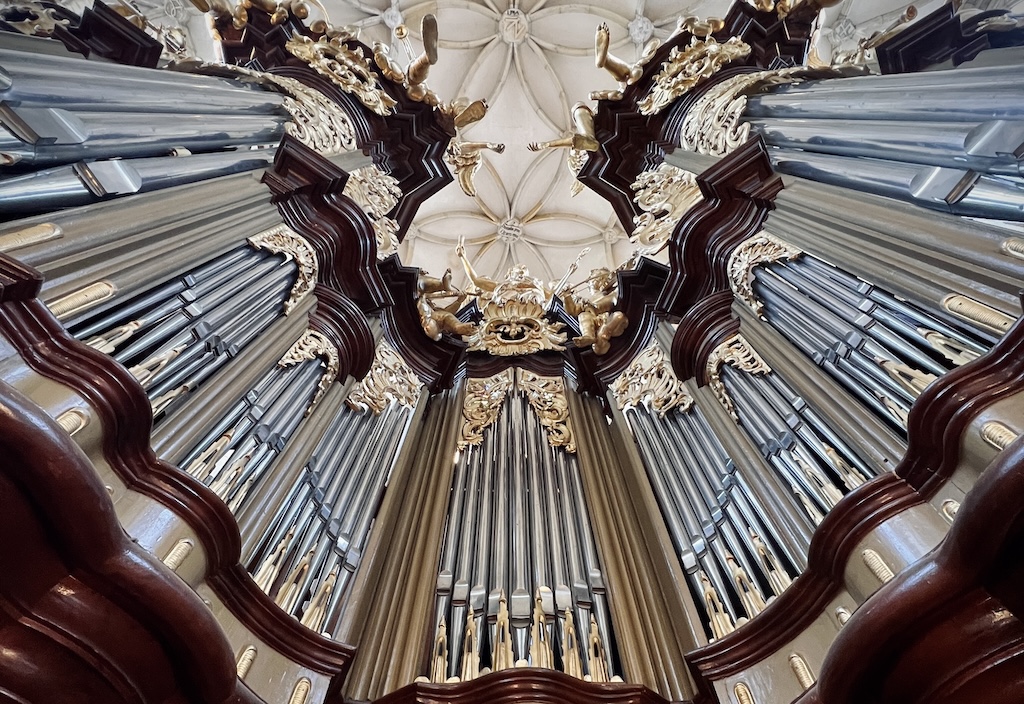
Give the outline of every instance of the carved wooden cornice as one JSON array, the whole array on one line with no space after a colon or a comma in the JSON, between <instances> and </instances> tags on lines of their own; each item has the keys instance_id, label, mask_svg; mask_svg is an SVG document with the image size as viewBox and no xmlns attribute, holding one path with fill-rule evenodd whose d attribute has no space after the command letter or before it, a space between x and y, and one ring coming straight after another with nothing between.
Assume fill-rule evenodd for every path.
<instances>
[{"instance_id":1,"label":"carved wooden cornice","mask_svg":"<svg viewBox=\"0 0 1024 704\"><path fill-rule=\"evenodd\" d=\"M754 138L696 177L705 199L686 214L676 228L668 248L671 271L658 305L659 312L671 316L682 316L696 301L715 292L729 290L728 257L736 246L759 231L762 223L773 207L774 198L783 187L782 180L773 172L765 145L760 138Z\"/></svg>"},{"instance_id":2,"label":"carved wooden cornice","mask_svg":"<svg viewBox=\"0 0 1024 704\"><path fill-rule=\"evenodd\" d=\"M290 136L285 136L275 156L274 167L266 172L263 179L270 189L285 222L315 249L319 263L318 280L352 298L365 312L373 311L390 304L391 298L376 266L376 237L372 224L361 207L342 194L348 175L345 171Z\"/></svg>"},{"instance_id":3,"label":"carved wooden cornice","mask_svg":"<svg viewBox=\"0 0 1024 704\"><path fill-rule=\"evenodd\" d=\"M465 682L453 684L414 683L377 700L374 704L509 704L525 701L540 704L588 704L596 702L607 704L668 704L661 696L641 685L621 683L596 683L586 682L554 670L535 668L520 668L500 671Z\"/></svg>"},{"instance_id":4,"label":"carved wooden cornice","mask_svg":"<svg viewBox=\"0 0 1024 704\"><path fill-rule=\"evenodd\" d=\"M338 351L340 361L336 381L343 382L349 375L359 380L368 373L373 362L375 351L374 338L366 318L352 300L323 284L317 284L314 290L317 301L316 309L310 314L310 328L324 334L335 346Z\"/></svg>"},{"instance_id":5,"label":"carved wooden cornice","mask_svg":"<svg viewBox=\"0 0 1024 704\"><path fill-rule=\"evenodd\" d=\"M838 634L822 665L817 684L798 701L807 704L837 704L943 702L961 701L1007 703L1019 700L1024 646L1024 575L1021 570L1020 540L1024 532L1024 441L1017 440L989 465L967 496L941 545L878 590L853 616ZM947 685L936 691L937 681Z\"/></svg>"},{"instance_id":6,"label":"carved wooden cornice","mask_svg":"<svg viewBox=\"0 0 1024 704\"><path fill-rule=\"evenodd\" d=\"M255 695L236 679L233 653L217 621L195 593L176 575L127 537L116 518L111 500L90 463L67 433L27 397L5 383L0 383L0 451L5 459L0 468L0 569L3 573L0 600L19 613L16 619L7 619L0 638L0 648L15 655L0 663L5 693L21 701L60 701L75 687L104 702L166 701L195 697L207 702L257 702ZM28 672L60 672L59 678L31 677ZM13 305L10 288L4 287L5 308Z\"/></svg>"},{"instance_id":7,"label":"carved wooden cornice","mask_svg":"<svg viewBox=\"0 0 1024 704\"><path fill-rule=\"evenodd\" d=\"M842 587L847 563L861 540L881 523L923 501L911 487L893 474L885 474L862 485L844 497L826 516L815 532L810 545L807 569L779 596L751 621L712 643L689 653L686 658L694 673L699 689L706 693L713 691L711 683L737 674L775 653L819 618L826 607Z\"/></svg>"},{"instance_id":8,"label":"carved wooden cornice","mask_svg":"<svg viewBox=\"0 0 1024 704\"><path fill-rule=\"evenodd\" d=\"M465 354L466 344L447 335L436 343L424 334L415 302L418 293L417 286L420 269L401 265L397 256L392 256L379 263L379 269L396 303L381 312L381 321L387 341L395 348L432 393L451 387Z\"/></svg>"},{"instance_id":9,"label":"carved wooden cornice","mask_svg":"<svg viewBox=\"0 0 1024 704\"><path fill-rule=\"evenodd\" d=\"M33 371L66 386L82 396L98 415L104 430L103 457L126 486L171 509L189 525L202 543L208 562L206 580L215 593L235 616L271 648L294 658L296 662L337 678L354 654L350 646L331 640L311 631L279 609L271 598L258 589L240 563L241 540L232 512L208 487L179 469L157 458L150 444L152 412L148 397L133 375L108 356L72 338L37 297L42 279L38 271L0 254L0 333Z\"/></svg>"}]
</instances>

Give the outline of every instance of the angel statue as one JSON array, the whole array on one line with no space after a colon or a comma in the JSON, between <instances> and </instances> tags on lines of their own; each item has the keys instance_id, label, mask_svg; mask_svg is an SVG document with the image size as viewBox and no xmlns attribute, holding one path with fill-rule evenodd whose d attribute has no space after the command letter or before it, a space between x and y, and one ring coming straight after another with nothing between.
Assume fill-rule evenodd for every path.
<instances>
[{"instance_id":1,"label":"angel statue","mask_svg":"<svg viewBox=\"0 0 1024 704\"><path fill-rule=\"evenodd\" d=\"M459 180L460 186L465 194L471 197L476 195L474 180L475 175L482 163L481 159L483 150L490 150L500 154L504 152L506 146L500 143L482 142L466 142L453 140L445 152L445 161L452 166Z\"/></svg>"},{"instance_id":2,"label":"angel statue","mask_svg":"<svg viewBox=\"0 0 1024 704\"><path fill-rule=\"evenodd\" d=\"M596 355L604 355L609 351L611 339L622 334L628 326L628 318L620 311L613 311L617 298L617 272L603 267L591 270L589 278L565 292L562 298L566 310L569 314L577 317L581 332L580 336L572 339L578 348L591 347ZM586 284L590 287L590 297L577 295L574 290Z\"/></svg>"},{"instance_id":3,"label":"angel statue","mask_svg":"<svg viewBox=\"0 0 1024 704\"><path fill-rule=\"evenodd\" d=\"M474 324L459 320L455 314L467 297L467 293L451 288L451 272L449 268L441 278L434 277L421 272L417 284L416 306L420 316L421 326L428 337L435 341L439 341L444 333L460 336L472 334L475 329ZM434 300L454 297L454 302L444 307L436 306Z\"/></svg>"}]
</instances>

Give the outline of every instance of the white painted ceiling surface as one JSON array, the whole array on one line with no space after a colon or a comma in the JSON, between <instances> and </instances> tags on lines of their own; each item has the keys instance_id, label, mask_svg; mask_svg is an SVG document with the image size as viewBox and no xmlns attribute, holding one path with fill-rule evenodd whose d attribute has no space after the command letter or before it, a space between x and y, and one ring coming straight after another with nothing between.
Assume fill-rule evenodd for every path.
<instances>
[{"instance_id":1,"label":"white painted ceiling surface","mask_svg":"<svg viewBox=\"0 0 1024 704\"><path fill-rule=\"evenodd\" d=\"M418 28L423 14L432 13L439 19L439 62L432 68L427 84L444 100L485 98L491 108L485 119L463 130L460 140L505 143L505 153L485 152L476 179L477 196L468 197L455 181L423 205L399 251L403 262L439 276L450 267L456 285L465 287L466 279L454 253L459 237L465 237L468 255L479 273L498 278L513 264L526 265L534 276L549 281L558 280L583 248L591 249L570 281L582 281L593 267L615 268L630 257L633 248L607 202L587 189L573 198L570 194L573 177L566 168L566 150L528 151L527 144L563 137L571 130L570 109L578 101L589 102L590 91L615 88L613 77L593 64L595 31L603 21L611 27L612 53L633 62L649 38L667 39L679 16L724 17L733 0L597 0L587 3L563 0L324 0L332 24L357 26L365 44L381 41L392 46L392 57L404 66L422 47ZM823 13L817 40L819 57L828 62L833 52L853 49L859 40L887 27L908 5L898 0L847 0ZM393 29L401 23L410 31L405 41L396 38ZM943 0L918 3L923 16Z\"/></svg>"},{"instance_id":2,"label":"white painted ceiling surface","mask_svg":"<svg viewBox=\"0 0 1024 704\"><path fill-rule=\"evenodd\" d=\"M425 3L379 0L326 0L331 24L360 26L360 37L367 45L379 40L392 45L392 55L402 66L409 61L406 45L391 32L396 23L404 23L410 30L408 42L414 53L420 51L419 22L424 13L434 13L438 19L440 41L439 61L431 70L427 84L445 101L461 96L487 99L490 109L485 119L463 130L460 140L505 143L505 153L484 152L483 163L475 178L477 197L465 196L456 181L423 204L399 252L403 262L439 275L451 267L456 285L463 286L466 281L454 252L459 236L465 237L468 256L481 274L500 278L512 264L526 265L534 276L549 281L558 280L583 248L591 248L571 282L582 281L593 267L614 268L629 258L633 248L607 201L586 189L574 198L569 194L573 179L566 166L567 150L528 151L527 144L555 139L570 133L570 108L578 101L589 102L590 91L617 87L610 74L594 66L595 31L601 22L609 23L613 53L629 61L635 60L645 42L652 37L667 39L680 15L724 16L732 0L597 0L588 4L563 0L440 0Z\"/></svg>"}]
</instances>

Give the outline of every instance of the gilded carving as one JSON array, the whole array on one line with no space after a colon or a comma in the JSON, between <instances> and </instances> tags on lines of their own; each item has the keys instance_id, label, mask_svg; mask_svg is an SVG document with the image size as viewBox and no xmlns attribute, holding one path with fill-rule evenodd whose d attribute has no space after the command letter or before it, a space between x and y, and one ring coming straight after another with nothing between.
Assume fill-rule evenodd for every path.
<instances>
[{"instance_id":1,"label":"gilded carving","mask_svg":"<svg viewBox=\"0 0 1024 704\"><path fill-rule=\"evenodd\" d=\"M483 379L468 379L463 411L463 423L458 444L460 449L470 445L480 444L483 440L483 432L495 422L501 410L503 402L514 386L514 377L512 368L490 377Z\"/></svg>"},{"instance_id":2,"label":"gilded carving","mask_svg":"<svg viewBox=\"0 0 1024 704\"><path fill-rule=\"evenodd\" d=\"M467 196L474 197L476 193L474 178L482 162L482 150L490 150L500 154L504 152L506 146L500 143L482 142L469 142L453 140L445 151L445 160L453 169L459 181L460 187Z\"/></svg>"},{"instance_id":3,"label":"gilded carving","mask_svg":"<svg viewBox=\"0 0 1024 704\"><path fill-rule=\"evenodd\" d=\"M621 90L637 82L642 76L644 67L650 60L660 45L660 41L656 39L650 41L645 45L637 62L630 64L622 59L610 53L610 30L607 23L602 23L597 29L595 39L595 67L608 71L619 84L620 91L615 95L603 95L605 99L621 99Z\"/></svg>"},{"instance_id":4,"label":"gilded carving","mask_svg":"<svg viewBox=\"0 0 1024 704\"><path fill-rule=\"evenodd\" d=\"M610 349L610 340L619 336L626 330L629 320L623 312L614 310L617 300L617 291L618 279L617 272L602 267L591 271L590 276L579 284L564 291L561 296L566 312L577 318L581 332L580 336L572 338L576 348L591 347L596 355L605 355ZM585 296L575 293L577 289L585 284L589 289L589 295ZM588 247L570 268L570 272L566 274L566 278L574 271L580 259L589 251Z\"/></svg>"},{"instance_id":5,"label":"gilded carving","mask_svg":"<svg viewBox=\"0 0 1024 704\"><path fill-rule=\"evenodd\" d=\"M340 359L338 351L332 342L324 334L312 329L307 329L303 335L298 339L278 363L278 367L288 367L304 361L320 358L325 363L325 368L318 383L317 390L304 415L309 415L327 392L331 385L337 378L340 368Z\"/></svg>"},{"instance_id":6,"label":"gilded carving","mask_svg":"<svg viewBox=\"0 0 1024 704\"><path fill-rule=\"evenodd\" d=\"M696 175L668 164L661 164L655 169L642 172L630 188L635 192L634 201L643 212L634 218L634 229L629 239L632 243L640 246L644 254L653 254L664 248L676 226L689 209L703 200L703 196L696 182Z\"/></svg>"},{"instance_id":7,"label":"gilded carving","mask_svg":"<svg viewBox=\"0 0 1024 704\"><path fill-rule=\"evenodd\" d=\"M570 189L570 194L573 198L584 190L584 184L578 178L579 174L589 159L589 152L570 148L567 153L566 165L573 179Z\"/></svg>"},{"instance_id":8,"label":"gilded carving","mask_svg":"<svg viewBox=\"0 0 1024 704\"><path fill-rule=\"evenodd\" d=\"M342 193L363 209L373 224L377 242L377 258L382 259L397 252L397 232L399 228L397 222L387 216L396 206L403 195L398 180L382 171L375 164L352 171Z\"/></svg>"},{"instance_id":9,"label":"gilded carving","mask_svg":"<svg viewBox=\"0 0 1024 704\"><path fill-rule=\"evenodd\" d=\"M674 47L662 66L661 71L655 76L649 94L637 103L640 114L651 115L659 113L677 99L714 75L726 64L748 57L752 48L738 37L731 37L726 43L720 43L711 37L701 40L694 36L686 48Z\"/></svg>"},{"instance_id":10,"label":"gilded carving","mask_svg":"<svg viewBox=\"0 0 1024 704\"><path fill-rule=\"evenodd\" d=\"M663 417L671 410L677 409L681 412L689 411L693 403L693 399L686 390L685 386L676 376L666 355L655 342L649 346L634 359L626 370L609 386L620 411L646 404Z\"/></svg>"},{"instance_id":11,"label":"gilded carving","mask_svg":"<svg viewBox=\"0 0 1024 704\"><path fill-rule=\"evenodd\" d=\"M472 293L481 304L483 319L476 327L472 334L465 336L469 351L486 351L495 356L527 355L544 350L562 351L568 335L560 332L564 324L547 322L544 315L554 292L544 286L541 281L531 276L526 266L515 266L509 269L504 280L497 281L478 275L466 257L464 245L461 241L455 251L475 289Z\"/></svg>"},{"instance_id":12,"label":"gilded carving","mask_svg":"<svg viewBox=\"0 0 1024 704\"><path fill-rule=\"evenodd\" d=\"M797 80L807 73L807 69L799 66L784 69L761 71L732 77L712 87L696 101L687 112L683 122L681 142L682 148L701 153L719 156L727 154L749 139L750 125L740 120L747 104L747 95L765 86L789 83Z\"/></svg>"},{"instance_id":13,"label":"gilded carving","mask_svg":"<svg viewBox=\"0 0 1024 704\"><path fill-rule=\"evenodd\" d=\"M537 152L544 149L561 148L590 152L595 151L599 148L599 143L596 137L593 110L582 102L577 102L572 109L573 127L573 132L564 137L546 142L532 142L528 144L528 150Z\"/></svg>"},{"instance_id":14,"label":"gilded carving","mask_svg":"<svg viewBox=\"0 0 1024 704\"><path fill-rule=\"evenodd\" d=\"M753 289L754 276L753 269L759 265L796 258L802 254L801 250L775 237L767 232L763 231L744 241L734 249L728 261L727 270L731 287L736 297L748 305L759 317L763 317L763 304L755 295Z\"/></svg>"},{"instance_id":15,"label":"gilded carving","mask_svg":"<svg viewBox=\"0 0 1024 704\"><path fill-rule=\"evenodd\" d=\"M368 60L359 47L351 48L343 42L347 37L343 34L331 39L322 38L316 41L296 34L286 43L285 48L293 55L308 65L314 70L328 79L345 92L355 95L365 107L379 115L385 116L391 114L397 102L386 93L380 86Z\"/></svg>"},{"instance_id":16,"label":"gilded carving","mask_svg":"<svg viewBox=\"0 0 1024 704\"><path fill-rule=\"evenodd\" d=\"M325 156L330 156L353 150L356 148L354 127L348 117L335 102L319 92L291 78L269 74L265 74L269 82L280 87L287 95L283 106L293 119L285 126L285 131L313 150Z\"/></svg>"},{"instance_id":17,"label":"gilded carving","mask_svg":"<svg viewBox=\"0 0 1024 704\"><path fill-rule=\"evenodd\" d=\"M292 119L285 127L285 131L305 145L323 155L328 156L354 150L356 146L354 126L346 113L332 100L320 92L292 78L258 71L243 66L188 61L175 63L172 68L198 74L230 77L243 82L250 83L254 82L286 96L282 105Z\"/></svg>"},{"instance_id":18,"label":"gilded carving","mask_svg":"<svg viewBox=\"0 0 1024 704\"><path fill-rule=\"evenodd\" d=\"M727 364L747 373L757 375L768 373L772 371L753 347L741 335L737 333L714 349L707 359L706 370L709 385L716 396L735 421L739 421L734 405L721 378L721 365Z\"/></svg>"},{"instance_id":19,"label":"gilded carving","mask_svg":"<svg viewBox=\"0 0 1024 704\"><path fill-rule=\"evenodd\" d=\"M469 295L451 285L451 272L449 268L441 278L431 276L421 271L417 281L417 290L416 305L422 327L426 335L435 341L439 341L445 333L457 336L472 335L476 329L475 323L460 320L455 314ZM447 299L451 301L446 305L437 304L438 299Z\"/></svg>"},{"instance_id":20,"label":"gilded carving","mask_svg":"<svg viewBox=\"0 0 1024 704\"><path fill-rule=\"evenodd\" d=\"M296 265L297 271L296 280L284 305L284 314L289 314L306 295L310 294L315 286L318 275L318 262L315 250L305 239L285 224L282 224L248 238L248 243L255 248L283 254Z\"/></svg>"},{"instance_id":21,"label":"gilded carving","mask_svg":"<svg viewBox=\"0 0 1024 704\"><path fill-rule=\"evenodd\" d=\"M564 381L560 378L539 376L527 370L519 369L516 375L516 384L524 394L540 421L546 432L549 444L553 447L563 447L568 453L576 453L576 447L570 419Z\"/></svg>"},{"instance_id":22,"label":"gilded carving","mask_svg":"<svg viewBox=\"0 0 1024 704\"><path fill-rule=\"evenodd\" d=\"M425 83L432 65L436 64L438 59L437 43L438 39L438 30L436 17L432 14L425 14L421 21L421 35L423 43L423 51L411 60L405 71L391 58L389 47L381 42L375 42L373 49L374 61L386 79L403 86L411 99L435 106L440 102L436 94L427 87Z\"/></svg>"},{"instance_id":23,"label":"gilded carving","mask_svg":"<svg viewBox=\"0 0 1024 704\"><path fill-rule=\"evenodd\" d=\"M346 402L349 407L355 410L369 410L378 416L392 402L408 408L415 408L423 386L415 373L387 341L381 340L377 346L374 361L368 374L349 393Z\"/></svg>"}]
</instances>

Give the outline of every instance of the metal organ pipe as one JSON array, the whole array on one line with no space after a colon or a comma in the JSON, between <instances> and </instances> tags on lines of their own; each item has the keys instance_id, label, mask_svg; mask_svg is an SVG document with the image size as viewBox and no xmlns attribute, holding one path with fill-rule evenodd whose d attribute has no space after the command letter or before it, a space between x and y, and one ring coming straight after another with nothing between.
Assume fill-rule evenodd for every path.
<instances>
[{"instance_id":1,"label":"metal organ pipe","mask_svg":"<svg viewBox=\"0 0 1024 704\"><path fill-rule=\"evenodd\" d=\"M754 615L796 574L795 562L785 552L784 545L770 521L765 520L741 474L731 462L697 406L685 411L674 410L658 420L654 420L654 411L646 405L626 408L624 415L637 443L654 491L685 570L693 599L703 613L707 636L713 639L731 630L733 623ZM721 611L709 611L709 603Z\"/></svg>"},{"instance_id":2,"label":"metal organ pipe","mask_svg":"<svg viewBox=\"0 0 1024 704\"><path fill-rule=\"evenodd\" d=\"M445 621L449 646L446 678L470 679L488 668L511 666L501 655L496 662L493 656L503 650L503 619L507 618L514 660L537 666L563 668L562 651L568 609L573 627L574 662L582 663L581 675L588 673L588 635L593 614L607 663L599 669L611 671L614 658L608 641L610 624L603 595L604 585L574 456L549 445L547 435L524 394L515 390L505 400L495 423L485 431L482 444L466 446L457 456L447 525L439 566L435 628Z\"/></svg>"}]
</instances>

